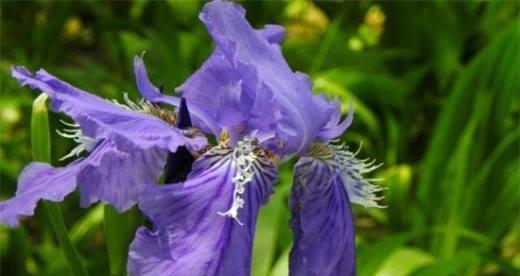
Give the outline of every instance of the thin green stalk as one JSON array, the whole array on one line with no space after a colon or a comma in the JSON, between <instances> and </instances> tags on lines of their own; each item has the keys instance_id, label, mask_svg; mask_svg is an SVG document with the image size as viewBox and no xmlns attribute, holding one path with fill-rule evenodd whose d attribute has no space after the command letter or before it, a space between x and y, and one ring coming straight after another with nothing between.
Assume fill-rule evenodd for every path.
<instances>
[{"instance_id":1,"label":"thin green stalk","mask_svg":"<svg viewBox=\"0 0 520 276\"><path fill-rule=\"evenodd\" d=\"M33 101L33 110L31 121L31 142L33 154L33 159L36 161L51 163L51 146L49 129L48 114L46 103L47 95L42 94ZM83 276L87 276L88 272L85 268L77 251L69 238L67 229L60 209L59 204L47 201L43 201L42 204L47 212L57 239L68 263L74 275Z\"/></svg>"},{"instance_id":2,"label":"thin green stalk","mask_svg":"<svg viewBox=\"0 0 520 276\"><path fill-rule=\"evenodd\" d=\"M344 12L340 12L339 17L332 22L326 33L322 43L321 44L317 55L313 62L310 72L310 75L314 75L322 66L333 43L337 35L343 19Z\"/></svg>"},{"instance_id":3,"label":"thin green stalk","mask_svg":"<svg viewBox=\"0 0 520 276\"><path fill-rule=\"evenodd\" d=\"M124 213L118 213L115 209L108 205L104 206L104 228L109 260L110 272L110 276L121 276L126 275L126 264L127 262L129 245L135 233L137 226L141 224L142 218L135 207Z\"/></svg>"},{"instance_id":4,"label":"thin green stalk","mask_svg":"<svg viewBox=\"0 0 520 276\"><path fill-rule=\"evenodd\" d=\"M81 257L72 243L69 237L67 228L66 228L59 204L47 201L44 201L43 204L50 218L51 223L55 234L58 240L60 246L74 275L88 276L88 273L81 260Z\"/></svg>"}]
</instances>

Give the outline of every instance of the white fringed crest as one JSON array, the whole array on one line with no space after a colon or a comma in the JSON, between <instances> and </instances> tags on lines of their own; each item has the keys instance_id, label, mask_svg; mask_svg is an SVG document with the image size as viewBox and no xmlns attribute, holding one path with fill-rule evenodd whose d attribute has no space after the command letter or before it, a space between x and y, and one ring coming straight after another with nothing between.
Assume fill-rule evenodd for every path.
<instances>
[{"instance_id":1,"label":"white fringed crest","mask_svg":"<svg viewBox=\"0 0 520 276\"><path fill-rule=\"evenodd\" d=\"M382 163L375 165L376 161L367 159L357 159L356 157L362 146L354 153L350 152L348 148L345 144L336 140L331 143L315 143L309 152L311 156L319 159L325 162L336 170L341 178L344 187L349 197L350 202L358 204L367 207L386 208L377 202L383 198L376 195L385 188L375 184L374 182L382 181L382 179L367 179L363 177L363 174L371 172L383 165Z\"/></svg>"},{"instance_id":2,"label":"white fringed crest","mask_svg":"<svg viewBox=\"0 0 520 276\"><path fill-rule=\"evenodd\" d=\"M63 131L55 130L59 135L65 138L71 139L78 144L67 154L58 160L61 161L75 156L79 156L84 151L90 152L94 148L97 143L96 139L83 135L83 134L79 125L74 123L70 123L60 120L60 122L70 128L63 129Z\"/></svg>"},{"instance_id":3,"label":"white fringed crest","mask_svg":"<svg viewBox=\"0 0 520 276\"><path fill-rule=\"evenodd\" d=\"M254 175L253 164L257 161L258 157L255 152L257 149L252 140L248 138L244 138L243 140L238 141L232 153L232 159L236 167L236 172L232 179L234 184L233 199L230 209L225 212L219 212L220 215L232 217L234 219L241 225L242 225L238 218L238 210L244 206L245 202L241 195L245 192L245 186L253 180Z\"/></svg>"}]
</instances>

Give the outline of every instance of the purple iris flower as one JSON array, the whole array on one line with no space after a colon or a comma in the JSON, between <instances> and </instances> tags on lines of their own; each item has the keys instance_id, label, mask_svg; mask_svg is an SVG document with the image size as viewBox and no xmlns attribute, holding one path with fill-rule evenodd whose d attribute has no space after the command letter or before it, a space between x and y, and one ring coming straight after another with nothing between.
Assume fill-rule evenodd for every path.
<instances>
[{"instance_id":1,"label":"purple iris flower","mask_svg":"<svg viewBox=\"0 0 520 276\"><path fill-rule=\"evenodd\" d=\"M59 133L63 136L74 140L78 144L64 159L77 156L83 152L89 153L62 168L55 168L45 163L33 162L23 169L19 177L16 196L0 203L0 223L15 227L22 216L33 215L37 202L42 199L58 202L62 200L79 186L82 207L86 207L98 201L110 204L119 211L125 211L136 203L139 195L146 185L154 183L162 173L168 152L176 152L179 147L184 146L195 152L204 149L207 143L205 137L178 129L175 125L175 115L143 100L137 103L130 100L125 93L125 104L104 100L74 87L41 70L33 75L23 67L12 67L12 73L21 85L27 85L34 89L38 89L50 96L52 111L62 112L70 116L74 123L63 122L69 128Z\"/></svg>"},{"instance_id":2,"label":"purple iris flower","mask_svg":"<svg viewBox=\"0 0 520 276\"><path fill-rule=\"evenodd\" d=\"M187 100L194 127L219 138L218 143L196 159L186 179L173 185L147 186L139 198L139 206L154 225L153 229L140 228L130 248L128 269L131 275L249 275L253 236L259 207L267 202L277 178L276 164L295 156L301 157L295 167L295 180L290 204L293 212L294 247L291 253L290 264L291 275L355 275L354 232L350 202L379 207L375 194L380 188L363 179L361 175L376 168L372 164L358 159L342 145L331 141L343 133L352 122L353 111L341 122L339 103L312 94L312 84L306 75L290 69L283 57L278 43L283 39L284 31L281 26L269 25L261 30L254 30L245 18L245 12L240 6L227 2L215 1L205 5L200 17L216 44L215 50L201 68L176 90ZM145 98L152 102L179 105L181 99L163 94L148 80L142 59L135 58L138 85Z\"/></svg>"},{"instance_id":3,"label":"purple iris flower","mask_svg":"<svg viewBox=\"0 0 520 276\"><path fill-rule=\"evenodd\" d=\"M270 24L261 30L254 30L245 18L245 12L239 5L217 1L206 4L200 16L217 46L204 65L177 89L182 97L167 96L149 80L142 56L134 59L137 87L144 99L138 102L131 101L125 94L125 103L108 102L71 86L41 70L34 75L22 67L13 67L13 75L21 84L42 90L51 98L53 111L65 113L72 118L71 128L59 133L79 143L65 159L87 152L85 156L60 169L41 163L32 163L21 173L16 197L0 203L0 222L12 226L18 224L20 216L31 215L39 199L60 201L79 186L82 207L102 200L122 212L136 203L153 226L139 228L130 247L128 269L130 275L169 275L194 276L249 275L253 240L259 208L268 201L278 177L277 165L293 157L300 157L294 168L294 181L290 204L293 215L291 224L294 234L293 249L290 256L290 275L355 275L354 230L350 202L370 207L379 207L375 193L381 189L361 176L377 167L356 158L354 153L335 140L352 124L353 108L342 122L339 101L313 95L311 82L305 74L292 71L284 59L279 44L284 36L284 28ZM216 145L208 144L202 133L215 136ZM177 107L177 114L160 107L165 104ZM158 185L157 180L163 173L166 185Z\"/></svg>"}]
</instances>

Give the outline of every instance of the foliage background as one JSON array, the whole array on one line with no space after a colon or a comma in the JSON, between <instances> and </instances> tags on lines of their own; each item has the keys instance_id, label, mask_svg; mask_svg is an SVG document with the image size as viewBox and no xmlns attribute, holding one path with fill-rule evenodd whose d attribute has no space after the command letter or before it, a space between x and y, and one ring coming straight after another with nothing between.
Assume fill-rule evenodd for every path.
<instances>
[{"instance_id":1,"label":"foliage background","mask_svg":"<svg viewBox=\"0 0 520 276\"><path fill-rule=\"evenodd\" d=\"M283 44L283 51L292 69L310 73L316 90L340 98L346 111L349 99L353 99L356 115L353 125L342 139L355 148L363 140L362 156L375 158L385 164L373 177L385 177L385 209L353 208L357 219L358 275L518 275L520 266L519 198L520 178L519 100L520 58L519 1L390 2L366 1L353 2L296 0L285 2L244 2L249 20L256 28L268 23L283 24L287 29L287 37ZM34 70L42 67L76 86L106 98L120 98L122 90L137 98L132 71L132 58L146 49L145 57L153 82L163 84L170 92L200 66L213 47L207 32L196 17L203 3L192 1L138 1L129 2L86 1L82 2L47 1L25 2L1 2L0 71L1 80L0 115L0 198L4 199L14 194L18 172L31 161L29 132L31 104L37 93L21 87L10 77L10 65L23 64ZM70 275L63 256L55 241L44 213L39 209L36 216L25 220L21 228L10 229L0 226L1 275ZM291 180L290 165L282 167L281 180L269 205L261 210L254 250L253 276L287 275L287 256L291 241L287 203ZM77 194L67 198L62 207L72 238L92 275L109 274L103 227L102 206L86 209L78 208ZM65 165L58 160L74 146L71 142L52 133L54 166ZM51 128L60 128L61 115L51 114Z\"/></svg>"}]
</instances>

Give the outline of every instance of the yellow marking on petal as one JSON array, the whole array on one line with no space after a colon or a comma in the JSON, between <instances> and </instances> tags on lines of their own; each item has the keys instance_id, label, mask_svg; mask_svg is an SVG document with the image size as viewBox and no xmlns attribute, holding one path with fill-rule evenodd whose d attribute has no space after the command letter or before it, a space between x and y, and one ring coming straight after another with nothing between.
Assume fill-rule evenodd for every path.
<instances>
[{"instance_id":1,"label":"yellow marking on petal","mask_svg":"<svg viewBox=\"0 0 520 276\"><path fill-rule=\"evenodd\" d=\"M227 148L229 147L230 135L226 130L225 130L220 133L219 141L219 145L223 146Z\"/></svg>"},{"instance_id":2,"label":"yellow marking on petal","mask_svg":"<svg viewBox=\"0 0 520 276\"><path fill-rule=\"evenodd\" d=\"M176 116L174 112L169 110L163 109L157 106L154 105L150 105L143 109L143 113L151 115L156 117L166 122L170 125L175 126L176 124Z\"/></svg>"},{"instance_id":3,"label":"yellow marking on petal","mask_svg":"<svg viewBox=\"0 0 520 276\"><path fill-rule=\"evenodd\" d=\"M328 146L329 145L324 143L318 142L316 142L311 145L311 147L308 152L308 155L318 159L325 160L333 158L335 153L334 152L332 148Z\"/></svg>"}]
</instances>

